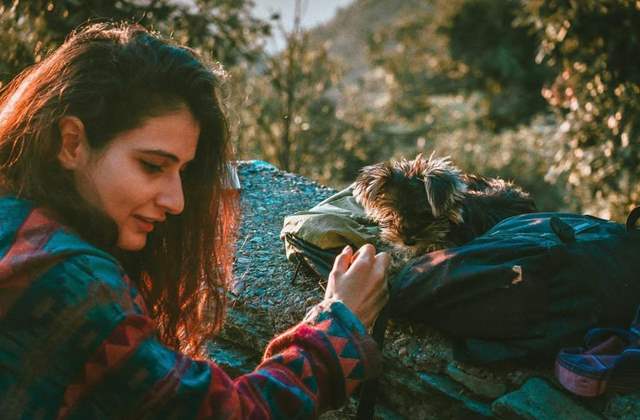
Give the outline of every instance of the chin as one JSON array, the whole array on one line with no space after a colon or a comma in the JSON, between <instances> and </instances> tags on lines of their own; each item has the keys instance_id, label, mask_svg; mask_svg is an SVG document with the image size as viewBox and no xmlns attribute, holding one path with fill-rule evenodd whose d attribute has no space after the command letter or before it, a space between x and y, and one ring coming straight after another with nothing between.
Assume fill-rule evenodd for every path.
<instances>
[{"instance_id":1,"label":"chin","mask_svg":"<svg viewBox=\"0 0 640 420\"><path fill-rule=\"evenodd\" d=\"M134 237L126 237L119 239L117 247L125 251L140 251L145 247L146 243L146 235L144 235L144 238Z\"/></svg>"}]
</instances>

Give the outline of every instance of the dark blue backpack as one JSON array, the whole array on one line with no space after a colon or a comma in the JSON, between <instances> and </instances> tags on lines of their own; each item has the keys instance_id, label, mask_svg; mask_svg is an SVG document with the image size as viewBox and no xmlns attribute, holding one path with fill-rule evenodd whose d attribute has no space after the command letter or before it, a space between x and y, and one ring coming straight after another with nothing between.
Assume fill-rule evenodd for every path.
<instances>
[{"instance_id":1,"label":"dark blue backpack","mask_svg":"<svg viewBox=\"0 0 640 420\"><path fill-rule=\"evenodd\" d=\"M628 327L640 302L640 230L635 229L635 223L640 215L640 207L630 214L626 226L590 216L562 213L532 213L505 219L483 235L462 246L433 252L412 261L394 280L391 287L390 316L426 323L458 338L457 357L478 362L488 362L532 356L553 356L562 347L580 343L585 332L592 327Z\"/></svg>"}]
</instances>

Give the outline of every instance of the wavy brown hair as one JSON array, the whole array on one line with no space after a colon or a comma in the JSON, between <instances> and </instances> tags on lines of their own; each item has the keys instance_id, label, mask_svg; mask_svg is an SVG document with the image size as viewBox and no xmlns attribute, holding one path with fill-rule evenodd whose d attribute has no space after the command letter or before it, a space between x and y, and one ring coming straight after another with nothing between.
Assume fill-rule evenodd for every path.
<instances>
[{"instance_id":1,"label":"wavy brown hair","mask_svg":"<svg viewBox=\"0 0 640 420\"><path fill-rule=\"evenodd\" d=\"M165 40L137 25L104 23L94 23L75 30L62 45L41 62L23 71L0 93L0 185L3 190L49 209L86 240L115 254L119 259L142 294L158 326L161 340L169 346L192 355L204 355L204 341L219 329L223 321L227 286L230 279L237 217L237 197L224 193L231 151L227 123L219 98L220 82L224 74L219 67L206 64L194 51ZM75 116L83 122L90 148L101 151L116 135L140 126L146 119L167 114L185 105L199 122L200 132L195 158L183 175L185 207L181 215L171 217L149 236L147 246L141 252L129 253L116 250L117 230L114 222L80 198L70 172L62 168L57 158L61 143L58 123L63 116Z\"/></svg>"}]
</instances>

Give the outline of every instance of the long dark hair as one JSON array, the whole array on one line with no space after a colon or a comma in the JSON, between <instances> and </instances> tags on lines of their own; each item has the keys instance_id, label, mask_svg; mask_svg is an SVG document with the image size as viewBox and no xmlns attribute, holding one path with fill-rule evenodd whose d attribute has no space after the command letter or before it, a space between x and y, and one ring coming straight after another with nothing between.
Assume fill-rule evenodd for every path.
<instances>
[{"instance_id":1,"label":"long dark hair","mask_svg":"<svg viewBox=\"0 0 640 420\"><path fill-rule=\"evenodd\" d=\"M115 224L80 198L70 172L63 169L56 158L61 144L58 123L63 116L74 115L83 122L90 148L101 151L117 134L140 126L145 120L187 106L199 123L200 135L195 158L183 175L185 206L183 213L170 218L150 235L145 250L135 253L122 253L118 256L142 294L159 328L161 339L169 346L193 355L203 354L204 341L221 326L224 317L225 293L230 278L237 213L237 197L224 193L231 153L227 124L219 98L221 68L206 64L194 51L167 41L137 25L104 23L94 23L75 30L62 45L41 62L23 71L0 94L0 185L4 190L50 210L85 239L112 252L117 236Z\"/></svg>"}]
</instances>

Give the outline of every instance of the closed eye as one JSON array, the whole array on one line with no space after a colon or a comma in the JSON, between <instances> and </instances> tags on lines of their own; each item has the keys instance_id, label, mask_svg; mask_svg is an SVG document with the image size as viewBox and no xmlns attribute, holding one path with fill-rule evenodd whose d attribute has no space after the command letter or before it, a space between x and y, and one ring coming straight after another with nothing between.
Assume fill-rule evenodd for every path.
<instances>
[{"instance_id":1,"label":"closed eye","mask_svg":"<svg viewBox=\"0 0 640 420\"><path fill-rule=\"evenodd\" d=\"M159 165L142 160L140 162L142 166L145 171L152 174L159 173L163 171L163 167Z\"/></svg>"}]
</instances>

